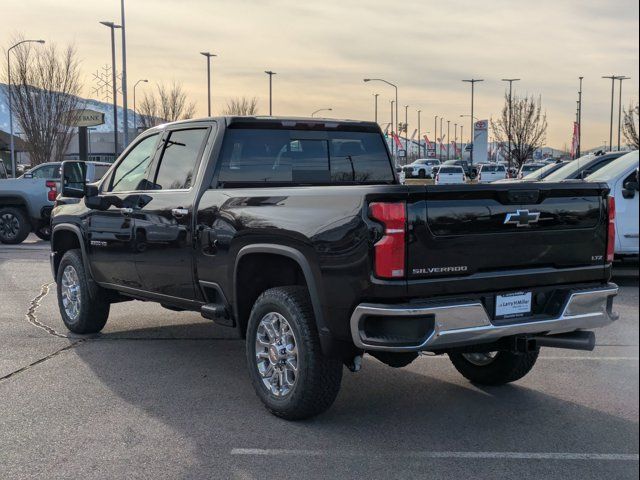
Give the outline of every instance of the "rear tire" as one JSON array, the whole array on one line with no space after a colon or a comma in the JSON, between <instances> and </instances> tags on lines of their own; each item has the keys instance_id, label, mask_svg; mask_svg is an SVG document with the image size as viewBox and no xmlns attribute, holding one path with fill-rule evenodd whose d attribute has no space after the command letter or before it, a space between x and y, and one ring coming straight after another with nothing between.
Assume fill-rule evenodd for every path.
<instances>
[{"instance_id":1,"label":"rear tire","mask_svg":"<svg viewBox=\"0 0 640 480\"><path fill-rule=\"evenodd\" d=\"M73 333L83 334L98 333L104 326L109 316L110 306L107 296L107 291L95 285L91 284L85 270L80 250L74 249L66 252L63 256L58 267L56 277L58 305L65 326Z\"/></svg>"},{"instance_id":2,"label":"rear tire","mask_svg":"<svg viewBox=\"0 0 640 480\"><path fill-rule=\"evenodd\" d=\"M423 179L426 178L426 174L425 170L420 170L418 174L419 178Z\"/></svg>"},{"instance_id":3,"label":"rear tire","mask_svg":"<svg viewBox=\"0 0 640 480\"><path fill-rule=\"evenodd\" d=\"M0 243L9 244L18 244L23 242L27 237L31 230L31 226L26 214L22 209L14 207L0 207Z\"/></svg>"},{"instance_id":4,"label":"rear tire","mask_svg":"<svg viewBox=\"0 0 640 480\"><path fill-rule=\"evenodd\" d=\"M291 286L269 289L260 295L253 306L248 323L246 339L246 352L250 377L256 393L267 409L274 415L289 420L300 420L320 414L331 406L339 392L342 375L342 360L323 355L309 295L305 287Z\"/></svg>"},{"instance_id":5,"label":"rear tire","mask_svg":"<svg viewBox=\"0 0 640 480\"><path fill-rule=\"evenodd\" d=\"M495 352L495 356L491 359L487 358L486 362L471 360L475 354L449 353L450 359L454 366L462 375L473 383L484 385L501 385L519 380L529 373L535 364L539 353L538 351L526 353L514 353L505 351Z\"/></svg>"}]
</instances>

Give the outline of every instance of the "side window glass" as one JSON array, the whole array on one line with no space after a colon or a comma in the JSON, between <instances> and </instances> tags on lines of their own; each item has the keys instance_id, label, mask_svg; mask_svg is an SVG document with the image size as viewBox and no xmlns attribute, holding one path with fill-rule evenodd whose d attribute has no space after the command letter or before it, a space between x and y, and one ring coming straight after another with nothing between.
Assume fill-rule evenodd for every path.
<instances>
[{"instance_id":1,"label":"side window glass","mask_svg":"<svg viewBox=\"0 0 640 480\"><path fill-rule=\"evenodd\" d=\"M208 129L204 128L190 129L172 131L165 142L160 160L158 169L154 183L154 189L187 189L191 187L197 169L201 148L206 137Z\"/></svg>"},{"instance_id":2,"label":"side window glass","mask_svg":"<svg viewBox=\"0 0 640 480\"><path fill-rule=\"evenodd\" d=\"M112 176L109 191L114 192L145 190L150 189L149 183L146 179L146 171L155 153L155 148L159 134L154 134L140 141L127 155L116 168Z\"/></svg>"}]
</instances>

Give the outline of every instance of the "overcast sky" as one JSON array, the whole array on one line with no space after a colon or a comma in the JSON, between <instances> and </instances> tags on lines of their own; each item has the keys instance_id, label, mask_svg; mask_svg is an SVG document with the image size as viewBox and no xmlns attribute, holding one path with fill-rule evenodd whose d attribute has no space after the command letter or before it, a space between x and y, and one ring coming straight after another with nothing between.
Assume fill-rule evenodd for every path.
<instances>
[{"instance_id":1,"label":"overcast sky","mask_svg":"<svg viewBox=\"0 0 640 480\"><path fill-rule=\"evenodd\" d=\"M129 98L134 81L146 77L151 82L181 82L197 106L197 115L206 115L206 59L197 53L206 49L219 56L213 60L213 114L219 113L227 98L238 96L258 97L260 113L268 113L268 82L264 70L277 71L274 81L274 115L308 115L317 108L332 107L331 117L373 119L373 93L379 93L380 122L389 117L392 89L382 84L363 84L363 77L381 77L398 84L403 121L405 104L409 104L410 133L417 125L416 109L422 109L422 128L432 132L434 115L443 116L453 124L465 122L465 137L469 131L468 119L459 118L470 110L470 90L463 78L484 78L485 82L477 85L475 110L480 119L498 115L505 86L499 79L511 76L523 79L514 85L517 93L540 95L549 121L547 145L558 147L569 144L577 99L578 76L584 75L583 144L586 148L601 144L609 135L610 81L601 79L601 75L624 74L633 77L623 84L623 106L638 99L639 56L638 31L638 0L467 0L390 2L378 0L126 0L126 13ZM12 36L20 34L62 44L75 43L82 61L85 96L94 97L92 72L110 61L109 29L97 23L101 20L119 21L119 0L3 0L0 42L6 49ZM152 86L140 85L138 95ZM118 69L120 65L120 42L118 38Z\"/></svg>"}]
</instances>

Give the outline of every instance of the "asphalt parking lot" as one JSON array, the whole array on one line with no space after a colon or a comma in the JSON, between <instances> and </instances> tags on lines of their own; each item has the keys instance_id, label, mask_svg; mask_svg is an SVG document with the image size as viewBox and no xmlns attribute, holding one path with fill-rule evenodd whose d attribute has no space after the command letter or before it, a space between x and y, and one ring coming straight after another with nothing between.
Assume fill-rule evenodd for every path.
<instances>
[{"instance_id":1,"label":"asphalt parking lot","mask_svg":"<svg viewBox=\"0 0 640 480\"><path fill-rule=\"evenodd\" d=\"M268 415L253 392L246 371L242 341L196 314L171 312L151 303L131 302L114 305L104 332L95 338L70 335L60 321L49 268L47 244L29 239L23 246L0 246L0 479L41 478L433 478L599 478L638 478L639 347L637 278L620 278L621 293L615 304L622 317L614 326L599 333L593 353L545 349L532 373L512 386L479 389L460 376L445 357L422 357L408 367L396 371L366 357L361 373L344 373L342 392L329 412L312 420L292 424Z\"/></svg>"}]
</instances>

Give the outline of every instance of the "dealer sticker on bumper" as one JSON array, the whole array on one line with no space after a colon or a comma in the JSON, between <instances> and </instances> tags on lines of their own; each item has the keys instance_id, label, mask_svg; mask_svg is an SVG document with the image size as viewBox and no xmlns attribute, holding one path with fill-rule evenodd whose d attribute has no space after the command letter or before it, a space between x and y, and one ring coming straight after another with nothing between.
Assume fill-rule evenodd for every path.
<instances>
[{"instance_id":1,"label":"dealer sticker on bumper","mask_svg":"<svg viewBox=\"0 0 640 480\"><path fill-rule=\"evenodd\" d=\"M532 292L518 292L505 295L496 295L495 319L515 318L529 315L531 311Z\"/></svg>"}]
</instances>

